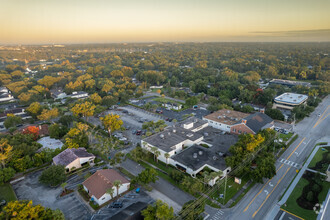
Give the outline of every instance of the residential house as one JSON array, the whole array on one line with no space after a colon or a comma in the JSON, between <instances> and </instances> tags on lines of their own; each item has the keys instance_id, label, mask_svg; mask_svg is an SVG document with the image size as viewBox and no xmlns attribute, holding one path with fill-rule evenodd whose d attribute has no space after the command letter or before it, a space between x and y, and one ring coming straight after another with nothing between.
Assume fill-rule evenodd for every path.
<instances>
[{"instance_id":1,"label":"residential house","mask_svg":"<svg viewBox=\"0 0 330 220\"><path fill-rule=\"evenodd\" d=\"M70 172L71 170L80 168L83 165L89 163L93 163L95 156L92 154L87 152L85 148L80 148L76 149L74 148L70 148L72 149L67 149L62 152L53 158L53 163L56 165L61 165L65 166L66 172Z\"/></svg>"},{"instance_id":2,"label":"residential house","mask_svg":"<svg viewBox=\"0 0 330 220\"><path fill-rule=\"evenodd\" d=\"M14 97L11 95L9 90L5 87L0 87L0 102L5 102L14 101Z\"/></svg>"},{"instance_id":3,"label":"residential house","mask_svg":"<svg viewBox=\"0 0 330 220\"><path fill-rule=\"evenodd\" d=\"M51 97L55 99L63 99L67 97L67 94L60 88L58 89L54 89L50 91L51 93Z\"/></svg>"},{"instance_id":4,"label":"residential house","mask_svg":"<svg viewBox=\"0 0 330 220\"><path fill-rule=\"evenodd\" d=\"M6 110L2 113L0 113L0 125L3 125L5 120L6 120L8 114L13 114L13 115L21 117L22 119L26 119L31 118L31 116L27 114L26 113L24 108L15 108L13 109Z\"/></svg>"},{"instance_id":5,"label":"residential house","mask_svg":"<svg viewBox=\"0 0 330 220\"><path fill-rule=\"evenodd\" d=\"M107 193L107 189L113 188L114 192L112 196L115 197L117 196L117 189L114 184L115 180L120 180L121 184L118 190L118 194L121 194L129 190L130 186L130 182L116 171L112 169L104 169L96 171L92 176L91 176L82 183L83 186L86 191L90 195L91 199L97 203L97 204L101 205L113 198L111 196L111 195Z\"/></svg>"}]
</instances>

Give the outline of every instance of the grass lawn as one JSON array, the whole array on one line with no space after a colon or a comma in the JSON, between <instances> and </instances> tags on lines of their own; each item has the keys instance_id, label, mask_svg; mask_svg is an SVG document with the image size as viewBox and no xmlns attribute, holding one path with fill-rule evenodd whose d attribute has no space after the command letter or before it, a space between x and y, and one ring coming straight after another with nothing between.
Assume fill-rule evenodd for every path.
<instances>
[{"instance_id":1,"label":"grass lawn","mask_svg":"<svg viewBox=\"0 0 330 220\"><path fill-rule=\"evenodd\" d=\"M280 138L284 141L282 142L286 142L287 141L292 137L293 133L285 134L280 133L278 136Z\"/></svg>"},{"instance_id":2,"label":"grass lawn","mask_svg":"<svg viewBox=\"0 0 330 220\"><path fill-rule=\"evenodd\" d=\"M281 208L302 218L307 219L316 219L316 213L312 210L303 209L303 208L298 205L296 201L301 195L304 187L309 184L308 180L301 178L289 197L285 204L281 206ZM286 207L285 205L286 203Z\"/></svg>"},{"instance_id":3,"label":"grass lawn","mask_svg":"<svg viewBox=\"0 0 330 220\"><path fill-rule=\"evenodd\" d=\"M214 193L213 192L211 197L219 202L224 205L247 183L248 179L247 178L243 178L240 184L235 183L235 178L233 177L229 177L227 180L227 187L226 191L225 200L224 199L219 197L220 194L224 194L225 184L225 179L222 180L223 182L217 190Z\"/></svg>"},{"instance_id":4,"label":"grass lawn","mask_svg":"<svg viewBox=\"0 0 330 220\"><path fill-rule=\"evenodd\" d=\"M321 147L321 149L320 147L314 156L312 160L308 166L308 168L310 168L320 172L324 172L323 173L326 171L327 167L318 168L314 168L318 162L322 161L323 160L323 158L324 154L328 154L329 152L329 147ZM323 161L326 165L327 161Z\"/></svg>"},{"instance_id":5,"label":"grass lawn","mask_svg":"<svg viewBox=\"0 0 330 220\"><path fill-rule=\"evenodd\" d=\"M184 105L184 101L180 102L179 102L169 99L162 97L156 97L158 98L154 98L153 101L156 101L162 103L168 103L166 102L175 103L179 103L183 105Z\"/></svg>"},{"instance_id":6,"label":"grass lawn","mask_svg":"<svg viewBox=\"0 0 330 220\"><path fill-rule=\"evenodd\" d=\"M1 199L5 199L7 202L12 201L18 200L17 199L15 193L12 188L10 184L8 183L4 183L6 184L0 185L0 197Z\"/></svg>"}]
</instances>

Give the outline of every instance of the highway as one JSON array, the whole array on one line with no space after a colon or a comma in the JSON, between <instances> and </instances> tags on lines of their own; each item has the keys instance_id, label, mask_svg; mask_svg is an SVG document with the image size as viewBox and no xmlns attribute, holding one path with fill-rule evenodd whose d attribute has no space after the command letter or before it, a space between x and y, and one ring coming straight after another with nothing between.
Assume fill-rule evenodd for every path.
<instances>
[{"instance_id":1,"label":"highway","mask_svg":"<svg viewBox=\"0 0 330 220\"><path fill-rule=\"evenodd\" d=\"M298 139L294 142L291 145L282 155L277 161L276 164L277 173L272 179L266 180L265 179L264 184L256 184L235 207L228 209L222 209L224 214L219 219L247 220L248 219L265 219L269 220L274 218L277 213L272 213L272 210L276 210L278 207L277 203L284 192L289 185L291 181L312 150L316 143L325 138L330 136L330 131L329 126L330 121L329 117L330 111L330 96L327 96L323 101L308 118L306 118L297 124L294 128L294 132L299 135ZM321 113L321 117L317 115Z\"/></svg>"}]
</instances>

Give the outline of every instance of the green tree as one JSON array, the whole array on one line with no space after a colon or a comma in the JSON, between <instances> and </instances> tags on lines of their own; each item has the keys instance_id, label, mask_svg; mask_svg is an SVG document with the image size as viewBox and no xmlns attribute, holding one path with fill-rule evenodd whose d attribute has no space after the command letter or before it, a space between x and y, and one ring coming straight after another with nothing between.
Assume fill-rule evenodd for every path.
<instances>
[{"instance_id":1,"label":"green tree","mask_svg":"<svg viewBox=\"0 0 330 220\"><path fill-rule=\"evenodd\" d=\"M166 159L166 167L168 164L168 159L170 158L170 154L169 153L165 153L164 155Z\"/></svg>"},{"instance_id":2,"label":"green tree","mask_svg":"<svg viewBox=\"0 0 330 220\"><path fill-rule=\"evenodd\" d=\"M67 182L65 182L61 184L61 186L63 190L63 192L67 192L66 191Z\"/></svg>"},{"instance_id":3,"label":"green tree","mask_svg":"<svg viewBox=\"0 0 330 220\"><path fill-rule=\"evenodd\" d=\"M158 179L156 170L152 168L147 168L141 172L137 177L137 180L145 184L147 184L151 182L155 183Z\"/></svg>"},{"instance_id":4,"label":"green tree","mask_svg":"<svg viewBox=\"0 0 330 220\"><path fill-rule=\"evenodd\" d=\"M141 211L141 213L144 217L145 220L169 220L174 219L174 213L173 208L168 206L169 205L165 203L160 200L158 200L152 205L147 205L149 206L145 209Z\"/></svg>"},{"instance_id":5,"label":"green tree","mask_svg":"<svg viewBox=\"0 0 330 220\"><path fill-rule=\"evenodd\" d=\"M117 192L117 197L119 197L119 189L122 184L120 180L115 180L113 183L113 184L116 188Z\"/></svg>"},{"instance_id":6,"label":"green tree","mask_svg":"<svg viewBox=\"0 0 330 220\"><path fill-rule=\"evenodd\" d=\"M282 120L282 121L284 120L284 116L280 110L278 109L266 109L265 114L266 114L270 117L275 120Z\"/></svg>"},{"instance_id":7,"label":"green tree","mask_svg":"<svg viewBox=\"0 0 330 220\"><path fill-rule=\"evenodd\" d=\"M57 186L64 182L66 179L65 171L64 166L60 165L53 165L51 166L42 172L41 176L39 177L39 181L44 184L46 185L53 186Z\"/></svg>"},{"instance_id":8,"label":"green tree","mask_svg":"<svg viewBox=\"0 0 330 220\"><path fill-rule=\"evenodd\" d=\"M0 185L2 185L4 183L9 181L15 174L16 173L14 169L10 167L6 168L0 169Z\"/></svg>"},{"instance_id":9,"label":"green tree","mask_svg":"<svg viewBox=\"0 0 330 220\"><path fill-rule=\"evenodd\" d=\"M56 123L49 126L49 134L51 138L55 138L58 139L63 137L68 131L68 129L67 128Z\"/></svg>"},{"instance_id":10,"label":"green tree","mask_svg":"<svg viewBox=\"0 0 330 220\"><path fill-rule=\"evenodd\" d=\"M106 191L106 193L110 195L111 197L111 199L113 199L114 189L112 188L108 188Z\"/></svg>"},{"instance_id":11,"label":"green tree","mask_svg":"<svg viewBox=\"0 0 330 220\"><path fill-rule=\"evenodd\" d=\"M186 106L191 107L198 104L198 98L196 96L192 96L192 97L187 98L185 101Z\"/></svg>"},{"instance_id":12,"label":"green tree","mask_svg":"<svg viewBox=\"0 0 330 220\"><path fill-rule=\"evenodd\" d=\"M42 107L40 103L38 102L34 102L32 103L31 103L29 107L26 109L28 113L32 115L34 117L35 117L41 113L42 109Z\"/></svg>"},{"instance_id":13,"label":"green tree","mask_svg":"<svg viewBox=\"0 0 330 220\"><path fill-rule=\"evenodd\" d=\"M195 201L196 200L193 200L186 202L183 206L179 214L181 216L185 216L185 219L190 220L202 220L203 218L204 217L200 215L204 212L205 208L205 202L203 202L200 204Z\"/></svg>"},{"instance_id":14,"label":"green tree","mask_svg":"<svg viewBox=\"0 0 330 220\"><path fill-rule=\"evenodd\" d=\"M86 101L85 102L76 104L71 110L73 114L73 115L77 117L81 115L86 118L86 121L88 121L88 117L93 116L96 106L90 102Z\"/></svg>"},{"instance_id":15,"label":"green tree","mask_svg":"<svg viewBox=\"0 0 330 220\"><path fill-rule=\"evenodd\" d=\"M306 196L306 199L310 202L314 201L313 200L313 192L311 191L309 191Z\"/></svg>"},{"instance_id":16,"label":"green tree","mask_svg":"<svg viewBox=\"0 0 330 220\"><path fill-rule=\"evenodd\" d=\"M12 114L8 114L7 117L7 118L4 122L4 126L8 129L12 127L14 127L19 124L22 123L22 118L18 116Z\"/></svg>"}]
</instances>

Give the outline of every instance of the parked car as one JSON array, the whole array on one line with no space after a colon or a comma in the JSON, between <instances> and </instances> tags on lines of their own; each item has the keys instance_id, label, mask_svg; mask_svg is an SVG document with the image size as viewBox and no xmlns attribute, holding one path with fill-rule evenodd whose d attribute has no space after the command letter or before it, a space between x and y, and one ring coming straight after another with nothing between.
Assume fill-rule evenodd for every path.
<instances>
[{"instance_id":1,"label":"parked car","mask_svg":"<svg viewBox=\"0 0 330 220\"><path fill-rule=\"evenodd\" d=\"M136 134L136 132L138 131L134 130L133 129L132 134Z\"/></svg>"},{"instance_id":2,"label":"parked car","mask_svg":"<svg viewBox=\"0 0 330 220\"><path fill-rule=\"evenodd\" d=\"M163 111L159 109L158 110L157 108L156 113L163 114Z\"/></svg>"},{"instance_id":3,"label":"parked car","mask_svg":"<svg viewBox=\"0 0 330 220\"><path fill-rule=\"evenodd\" d=\"M126 110L121 111L124 113L128 113L128 111Z\"/></svg>"},{"instance_id":4,"label":"parked car","mask_svg":"<svg viewBox=\"0 0 330 220\"><path fill-rule=\"evenodd\" d=\"M166 118L165 121L169 121L169 118Z\"/></svg>"},{"instance_id":5,"label":"parked car","mask_svg":"<svg viewBox=\"0 0 330 220\"><path fill-rule=\"evenodd\" d=\"M139 130L137 132L136 130L136 135L141 135L141 132L143 131Z\"/></svg>"},{"instance_id":6,"label":"parked car","mask_svg":"<svg viewBox=\"0 0 330 220\"><path fill-rule=\"evenodd\" d=\"M169 118L168 121L171 122L174 120L171 118Z\"/></svg>"},{"instance_id":7,"label":"parked car","mask_svg":"<svg viewBox=\"0 0 330 220\"><path fill-rule=\"evenodd\" d=\"M118 201L113 203L109 206L112 208L122 208L123 206L123 202L122 201Z\"/></svg>"},{"instance_id":8,"label":"parked car","mask_svg":"<svg viewBox=\"0 0 330 220\"><path fill-rule=\"evenodd\" d=\"M6 200L2 199L0 201L0 207L5 206L7 204Z\"/></svg>"},{"instance_id":9,"label":"parked car","mask_svg":"<svg viewBox=\"0 0 330 220\"><path fill-rule=\"evenodd\" d=\"M318 116L319 117L322 115L319 113Z\"/></svg>"},{"instance_id":10,"label":"parked car","mask_svg":"<svg viewBox=\"0 0 330 220\"><path fill-rule=\"evenodd\" d=\"M128 139L125 137L120 137L119 140L122 141L126 141Z\"/></svg>"}]
</instances>

